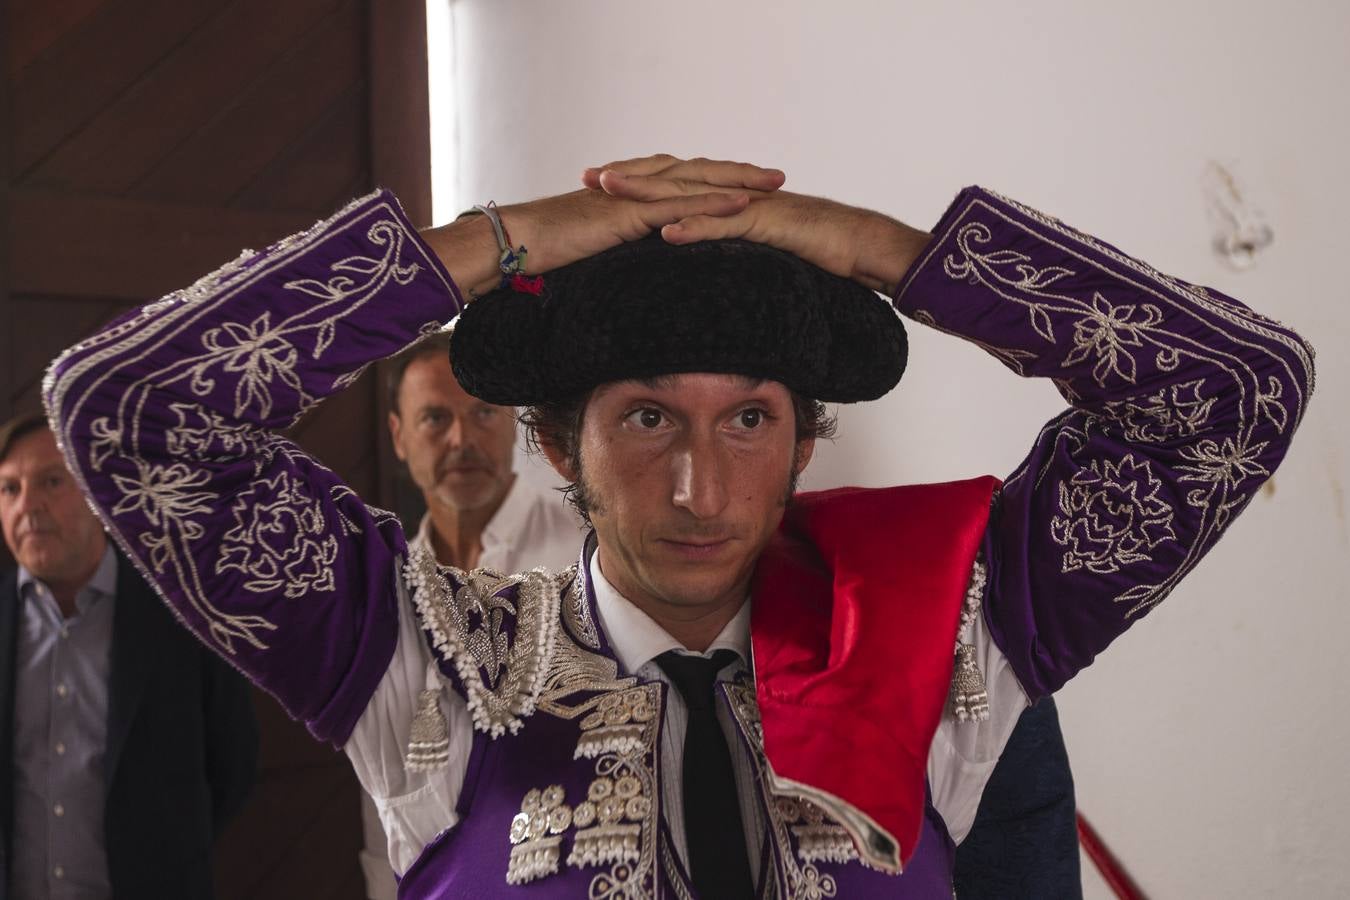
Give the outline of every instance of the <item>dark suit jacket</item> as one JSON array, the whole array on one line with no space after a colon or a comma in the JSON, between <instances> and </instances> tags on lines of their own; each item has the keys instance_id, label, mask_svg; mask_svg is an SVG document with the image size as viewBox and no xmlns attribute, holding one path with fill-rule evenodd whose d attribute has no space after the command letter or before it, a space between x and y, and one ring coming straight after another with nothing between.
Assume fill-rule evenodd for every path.
<instances>
[{"instance_id":1,"label":"dark suit jacket","mask_svg":"<svg viewBox=\"0 0 1350 900\"><path fill-rule=\"evenodd\" d=\"M257 734L247 683L180 626L134 568L119 555L111 656L107 742L105 753L107 797L104 827L110 879L115 900L194 900L212 895L210 852L217 831L239 808L255 775ZM16 572L9 571L0 582L0 900L17 900L9 883L12 870L14 794L13 723L19 610Z\"/></svg>"},{"instance_id":2,"label":"dark suit jacket","mask_svg":"<svg viewBox=\"0 0 1350 900\"><path fill-rule=\"evenodd\" d=\"M963 900L1041 900L1076 900L1082 896L1073 781L1053 699L1047 696L1023 712L985 788L972 829L956 853L954 877L957 897Z\"/></svg>"}]
</instances>

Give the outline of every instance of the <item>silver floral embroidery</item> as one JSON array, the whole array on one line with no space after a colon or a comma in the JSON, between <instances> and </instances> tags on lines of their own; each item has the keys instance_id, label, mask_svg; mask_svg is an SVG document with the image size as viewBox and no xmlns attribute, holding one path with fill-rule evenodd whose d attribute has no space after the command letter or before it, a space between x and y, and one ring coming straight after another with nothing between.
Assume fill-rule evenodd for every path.
<instances>
[{"instance_id":1,"label":"silver floral embroidery","mask_svg":"<svg viewBox=\"0 0 1350 900\"><path fill-rule=\"evenodd\" d=\"M218 496L212 491L193 490L209 483L209 473L178 463L166 466L133 459L137 472L135 479L115 473L110 477L123 495L111 511L113 517L139 511L155 529L141 532L137 538L151 567L157 575L172 574L180 579L195 578L190 557L182 548L205 535L204 527L190 516L209 514ZM274 629L274 624L259 616L228 613L211 604L202 590L188 593L189 604L205 619L210 634L226 652L235 653L234 640L238 637L259 648L265 647L257 632Z\"/></svg>"},{"instance_id":2,"label":"silver floral embroidery","mask_svg":"<svg viewBox=\"0 0 1350 900\"><path fill-rule=\"evenodd\" d=\"M1111 374L1131 385L1136 383L1137 372L1134 356L1130 348L1142 347L1141 333L1162 322L1162 313L1156 305L1111 304L1099 293L1094 293L1087 315L1075 322L1073 338L1074 350L1063 360L1062 367L1069 367L1093 356L1098 360L1093 369L1093 379L1103 387Z\"/></svg>"},{"instance_id":3,"label":"silver floral embroidery","mask_svg":"<svg viewBox=\"0 0 1350 900\"><path fill-rule=\"evenodd\" d=\"M660 688L654 684L638 685L633 677L618 678L616 663L563 636L558 642L538 705L539 710L566 719L579 719L580 733L573 757L595 760L595 775L586 799L575 807L574 824L578 831L569 864L610 866L592 879L588 896L595 898L647 898L654 894L659 811L656 802L655 746L661 707ZM562 610L571 609L586 589L579 577L572 579ZM584 701L568 703L580 694L588 696Z\"/></svg>"},{"instance_id":4,"label":"silver floral embroidery","mask_svg":"<svg viewBox=\"0 0 1350 900\"><path fill-rule=\"evenodd\" d=\"M641 752L635 755L631 752L627 754L605 754L597 765L597 776L589 785L586 799L577 805L574 822L578 829L568 861L569 865L584 867L604 866L618 863L635 864L641 861L643 823L652 811L651 780L641 762Z\"/></svg>"},{"instance_id":5,"label":"silver floral embroidery","mask_svg":"<svg viewBox=\"0 0 1350 900\"><path fill-rule=\"evenodd\" d=\"M993 235L983 223L972 223L963 228L959 239L966 254L964 258L949 256L944 261L945 272L953 278L967 280L973 285L984 281L976 265L978 263L989 269L1003 272L1001 279L1010 287L1028 291L1045 288L1064 277L1074 274L1072 270L1062 267L1052 266L1039 269L1031 264L1031 259L1027 254L1009 249L1002 249L982 254L970 252L969 247L973 243L987 244ZM1049 340L1055 340L1048 320L1037 322L1037 329ZM1005 274L1010 267L1013 274Z\"/></svg>"},{"instance_id":6,"label":"silver floral embroidery","mask_svg":"<svg viewBox=\"0 0 1350 900\"><path fill-rule=\"evenodd\" d=\"M253 593L282 592L285 597L295 599L312 592L320 593L334 591L335 581L332 567L338 552L337 540L328 530L321 502L308 494L305 483L283 470L272 478L255 481L234 499L231 509L235 524L223 537L215 571L239 570L247 577L242 586Z\"/></svg>"},{"instance_id":7,"label":"silver floral embroidery","mask_svg":"<svg viewBox=\"0 0 1350 900\"><path fill-rule=\"evenodd\" d=\"M210 513L217 496L215 492L195 489L203 487L210 481L208 472L194 469L182 463L168 465L150 464L138 459L134 461L138 475L133 478L113 473L112 480L123 496L112 509L113 516L139 511L153 526L168 531L170 524L176 526L180 535L188 539L196 539L204 533L199 523L189 521L189 516Z\"/></svg>"},{"instance_id":8,"label":"silver floral embroidery","mask_svg":"<svg viewBox=\"0 0 1350 900\"><path fill-rule=\"evenodd\" d=\"M539 570L510 578L488 570L462 571L439 565L421 545L414 547L403 570L420 620L438 657L455 667L476 727L495 738L523 727L524 719L536 711L568 720L581 719L575 759L595 759L595 775L584 799L569 808L569 826L575 830L568 866L603 868L590 882L589 897L645 900L654 894L657 836L655 749L661 690L654 684L638 685L633 677L618 678L616 661L591 652L559 631L562 618L585 589L574 567L557 574ZM513 847L508 880L519 883L557 871L558 846L524 806L512 826ZM500 642L508 620L514 620L515 641ZM481 636L470 650L470 636L477 631ZM495 688L490 688L486 675L496 675Z\"/></svg>"},{"instance_id":9,"label":"silver floral embroidery","mask_svg":"<svg viewBox=\"0 0 1350 900\"><path fill-rule=\"evenodd\" d=\"M573 824L573 808L563 802L565 798L563 786L554 784L542 790L536 788L528 791L521 803L521 811L512 820L509 835L511 848L506 879L507 883L514 885L527 883L557 872L559 868L562 835Z\"/></svg>"},{"instance_id":10,"label":"silver floral embroidery","mask_svg":"<svg viewBox=\"0 0 1350 900\"><path fill-rule=\"evenodd\" d=\"M1177 279L1125 254L1087 234L1066 225L1061 221L990 190L991 195L1035 221L1076 244L1087 247L1148 281L1167 288L1187 298L1194 304L1242 330L1279 344L1292 351L1309 377L1309 391L1313 388L1312 349L1289 334L1272 330L1269 326L1279 326L1278 322L1258 312L1211 293L1207 288ZM978 204L1006 219L1006 215L982 203ZM1299 416L1303 410L1303 400L1300 396L1296 401ZM1012 223L1025 229L1021 222ZM1081 257L1081 252L1074 252L1075 256Z\"/></svg>"},{"instance_id":11,"label":"silver floral embroidery","mask_svg":"<svg viewBox=\"0 0 1350 900\"><path fill-rule=\"evenodd\" d=\"M974 561L963 600L957 634L954 644L954 666L948 701L949 710L958 723L976 723L988 720L990 714L986 681L979 668L972 639L972 630L981 610L987 588L987 569L981 550Z\"/></svg>"},{"instance_id":12,"label":"silver floral embroidery","mask_svg":"<svg viewBox=\"0 0 1350 900\"><path fill-rule=\"evenodd\" d=\"M237 418L249 407L257 408L260 417L269 416L272 406L272 382L278 377L295 392L304 396L303 386L296 372L297 350L283 335L286 323L273 328L270 311L262 313L250 326L229 321L217 328L207 330L202 336L202 345L213 353L193 368L192 389L202 397L214 389L215 382L207 373L218 364L224 372L237 374L234 413Z\"/></svg>"},{"instance_id":13,"label":"silver floral embroidery","mask_svg":"<svg viewBox=\"0 0 1350 900\"><path fill-rule=\"evenodd\" d=\"M380 259L357 255L350 256L332 264L330 268L335 274L326 281L311 279L294 280L284 285L289 289L301 291L325 301L344 301L358 291L367 288L373 279L391 278L399 284L408 284L421 269L417 263L399 264L397 253L389 253ZM389 222L380 222L373 226L368 234L371 241L378 246L387 246L394 252L400 248L405 236L401 228ZM313 355L317 359L335 337L331 327L321 330Z\"/></svg>"},{"instance_id":14,"label":"silver floral embroidery","mask_svg":"<svg viewBox=\"0 0 1350 900\"><path fill-rule=\"evenodd\" d=\"M792 832L797 842L797 855L805 865L821 861L839 864L850 862L858 859L857 851L850 836L844 828L828 820L823 811L810 801L788 796L775 797L776 814Z\"/></svg>"},{"instance_id":15,"label":"silver floral embroidery","mask_svg":"<svg viewBox=\"0 0 1350 900\"><path fill-rule=\"evenodd\" d=\"M244 424L229 424L221 415L198 404L170 403L170 409L177 417L179 423L165 433L166 447L173 456L202 461L229 461L257 449L260 438L255 430Z\"/></svg>"},{"instance_id":16,"label":"silver floral embroidery","mask_svg":"<svg viewBox=\"0 0 1350 900\"><path fill-rule=\"evenodd\" d=\"M91 423L91 432L94 438L90 443L90 457L91 467L96 471L101 470L108 457L113 454L120 451L122 442L122 433L120 429L113 427L108 417L97 417Z\"/></svg>"},{"instance_id":17,"label":"silver floral embroidery","mask_svg":"<svg viewBox=\"0 0 1350 900\"><path fill-rule=\"evenodd\" d=\"M643 888L643 877L639 867L628 863L618 863L609 871L596 876L589 885L588 900L642 900L650 895Z\"/></svg>"},{"instance_id":18,"label":"silver floral embroidery","mask_svg":"<svg viewBox=\"0 0 1350 900\"><path fill-rule=\"evenodd\" d=\"M308 354L318 360L333 342L338 322L368 301L389 281L407 285L422 268L418 263L400 261L406 235L398 223L380 220L370 226L365 235L372 245L385 248L382 257L351 256L332 264L329 280L299 279L286 283L284 287L324 301L274 323L271 310L262 313L250 323L228 322L204 332L200 340L207 353L183 362L181 372L168 380L189 377L192 392L204 397L215 389L216 378L223 374L235 375L234 414L237 418L252 410L261 419L270 415L278 382L296 394L300 411L312 406L316 399L307 392L297 372L301 350L296 341L302 338L311 343ZM358 378L365 367L338 377L335 384L343 387Z\"/></svg>"},{"instance_id":19,"label":"silver floral embroidery","mask_svg":"<svg viewBox=\"0 0 1350 900\"><path fill-rule=\"evenodd\" d=\"M1177 466L1178 470L1185 473L1179 477L1182 482L1199 482L1208 486L1187 492L1187 500L1191 505L1212 510L1216 529L1226 528L1233 515L1245 505L1252 495L1254 487L1270 475L1269 470L1259 462L1259 456L1269 442L1248 443L1242 438L1225 437L1221 442L1207 439L1181 449L1181 455L1190 464ZM1242 485L1249 482L1253 486L1245 490Z\"/></svg>"},{"instance_id":20,"label":"silver floral embroidery","mask_svg":"<svg viewBox=\"0 0 1350 900\"><path fill-rule=\"evenodd\" d=\"M950 277L984 287L1003 300L1023 308L1035 333L1050 346L1062 343L1060 368L1091 363L1090 375L1077 390L1066 378L1053 379L1063 395L1077 407L1051 422L1040 434L1076 458L1087 449L1091 432L1117 433L1128 441L1153 445L1192 441L1182 448L1184 479L1204 483L1185 495L1184 502L1201 516L1177 560L1157 583L1136 584L1112 599L1134 615L1161 601L1192 567L1268 473L1257 457L1268 444L1251 437L1259 419L1282 433L1303 414L1304 392L1289 397L1279 377L1258 374L1232 355L1217 358L1178 321L1168 321L1174 311L1190 322L1212 315L1223 328L1261 338L1291 351L1287 360L1268 350L1268 358L1288 371L1296 384L1301 373L1312 387L1312 351L1292 335L1276 331L1272 320L1200 288L1166 275L1040 212L999 196L1042 230L981 199L973 199L961 215L978 211L1034 236L1089 268L1132 282L1131 303L1116 303L1097 290L1085 298L1063 290L1076 271L1065 265L1038 267L1027 253L993 244L993 229L983 221L957 222L952 231L954 248L941 250L943 271ZM1141 463L1124 453L1110 460L1085 460L1079 472L1057 488L1060 513L1051 523L1051 538L1065 547L1063 571L1113 572L1153 560L1155 548L1179 541L1172 517L1174 499L1155 489L1152 480L1130 472ZM1219 386L1197 379L1125 399L1106 400L1092 412L1080 389L1089 385L1135 384L1146 359L1162 372L1176 372L1187 360L1221 369L1233 382ZM1028 348L994 347L975 341L1019 374L1053 374L1032 371L1041 354ZM1219 397L1230 398L1232 423L1220 427L1212 420ZM1110 267L1084 254L1087 249L1110 260ZM1008 487L1029 473L1021 468L1008 479ZM934 317L920 309L915 318L932 323ZM1048 461L1037 477L1038 488L1049 468Z\"/></svg>"},{"instance_id":21,"label":"silver floral embroidery","mask_svg":"<svg viewBox=\"0 0 1350 900\"><path fill-rule=\"evenodd\" d=\"M1257 411L1274 426L1278 433L1283 433L1288 423L1289 414L1287 409L1281 401L1283 390L1283 385L1276 377L1270 376L1267 380L1267 388L1263 391L1258 391L1255 399Z\"/></svg>"},{"instance_id":22,"label":"silver floral embroidery","mask_svg":"<svg viewBox=\"0 0 1350 900\"><path fill-rule=\"evenodd\" d=\"M589 786L586 800L577 805L573 819L577 830L567 864L575 866L609 866L608 870L597 874L590 883L589 896L595 900L644 900L654 893L658 807L654 801L657 787L654 757L661 689L649 683L619 693L600 694L594 709L581 723L583 733L574 754L575 758L594 757L596 775ZM603 750L592 740L588 745L586 734L631 724L641 729L636 742L623 740L612 750Z\"/></svg>"},{"instance_id":23,"label":"silver floral embroidery","mask_svg":"<svg viewBox=\"0 0 1350 900\"><path fill-rule=\"evenodd\" d=\"M529 791L510 829L511 853L508 865L507 883L522 883L557 872L560 867L560 841L569 827L575 829L566 864L575 867L605 867L591 879L590 890L592 897L646 898L652 894L657 809L654 801L656 778L652 763L656 734L655 718L660 691L653 684L596 695L585 705L593 710L581 721L582 738L573 756L596 759L595 774L582 801L568 807L561 786ZM635 741L624 741L613 750L602 750L586 737L606 729L633 724L639 729ZM633 722L635 712L641 721Z\"/></svg>"},{"instance_id":24,"label":"silver floral embroidery","mask_svg":"<svg viewBox=\"0 0 1350 900\"><path fill-rule=\"evenodd\" d=\"M1268 442L1261 442L1249 445L1239 439L1226 437L1220 442L1210 439L1204 439L1192 445L1181 448L1181 455L1192 464L1178 466L1179 470L1188 473L1179 480L1207 482L1223 486L1231 490L1238 488L1248 478L1264 478L1271 472L1258 461Z\"/></svg>"},{"instance_id":25,"label":"silver floral embroidery","mask_svg":"<svg viewBox=\"0 0 1350 900\"><path fill-rule=\"evenodd\" d=\"M513 577L484 569L467 572L438 565L427 548L415 544L404 567L404 577L410 589L419 619L437 654L455 667L476 727L494 737L519 730L525 717L533 712L544 689L560 625L561 594L575 579L573 570L554 574L541 569ZM506 634L507 621L513 626L512 637Z\"/></svg>"},{"instance_id":26,"label":"silver floral embroidery","mask_svg":"<svg viewBox=\"0 0 1350 900\"><path fill-rule=\"evenodd\" d=\"M1216 398L1201 395L1202 379L1169 386L1149 394L1127 400L1107 401L1104 405L1107 414L1122 430L1124 438L1133 443L1159 443L1194 436L1207 424Z\"/></svg>"},{"instance_id":27,"label":"silver floral embroidery","mask_svg":"<svg viewBox=\"0 0 1350 900\"><path fill-rule=\"evenodd\" d=\"M466 581L456 590L454 601L456 611L463 621L465 646L476 663L489 690L497 689L502 670L506 667L509 642L503 627L508 617L515 619L516 604L502 595L503 591L514 586L517 581L486 570L467 573Z\"/></svg>"},{"instance_id":28,"label":"silver floral embroidery","mask_svg":"<svg viewBox=\"0 0 1350 900\"><path fill-rule=\"evenodd\" d=\"M584 646L591 650L598 650L600 646L597 626L591 614L588 599L588 575L586 561L591 539L588 539L577 565L577 582L568 603L564 607L568 627Z\"/></svg>"},{"instance_id":29,"label":"silver floral embroidery","mask_svg":"<svg viewBox=\"0 0 1350 900\"><path fill-rule=\"evenodd\" d=\"M111 475L114 482L123 495L112 511L114 516L140 511L156 529L139 534L139 542L145 549L150 566L158 573L165 573L173 560L178 541L192 541L205 534L202 525L189 517L210 513L217 495L212 491L192 490L208 483L207 473L193 470L184 464L160 465L134 460L138 476L131 478L116 474Z\"/></svg>"},{"instance_id":30,"label":"silver floral embroidery","mask_svg":"<svg viewBox=\"0 0 1350 900\"><path fill-rule=\"evenodd\" d=\"M206 532L190 518L208 498L199 489L210 482L210 472L193 464L231 459L244 441L256 442L240 455L253 456L256 476L282 446L254 420L271 414L274 390L298 391L298 353L305 352L317 359L332 343L337 323L376 296L390 280L406 284L421 271L438 278L418 243L411 241L392 204L373 194L356 200L312 228L279 241L260 254L245 249L238 258L70 349L50 367L44 379L44 394L55 421L76 422L94 386L129 361L143 359L151 344L169 340L200 324L212 311L293 257L340 233L367 242L374 252L340 260L328 281L295 281L285 287L294 294L318 297L317 301L276 322L277 311L208 329L200 337L203 353L155 371L128 388L117 415L90 418L89 468L101 473L114 457L123 462L112 483L122 495L109 512L112 518L142 510L155 526L132 537L108 523L138 566L165 579L202 618L211 638L230 654L241 639L259 650L268 648L262 634L277 627L266 616L230 614L210 602L205 578L198 568ZM140 458L142 397L185 381L193 394L203 398L227 374L234 389L233 413L251 420L227 423L223 417L189 402L170 406L179 422L164 431L165 449L182 461L148 468ZM290 596L321 586L332 574L300 568L303 589L287 585ZM331 561L338 545L318 540L319 552L310 559ZM301 411L314 400L302 391L298 399ZM73 444L62 433L57 441L68 454ZM305 465L322 472L324 468L306 457ZM75 394L71 387L78 383L90 388ZM126 466L136 466L136 475L126 475Z\"/></svg>"},{"instance_id":31,"label":"silver floral embroidery","mask_svg":"<svg viewBox=\"0 0 1350 900\"><path fill-rule=\"evenodd\" d=\"M1151 559L1150 550L1165 541L1174 541L1176 537L1172 527L1173 509L1159 495L1162 485L1151 469L1149 462L1129 454L1118 462L1095 460L1058 488L1059 514L1051 519L1051 536L1066 550L1062 558L1062 571L1068 572L1083 568L1098 574L1114 573L1126 565Z\"/></svg>"},{"instance_id":32,"label":"silver floral embroidery","mask_svg":"<svg viewBox=\"0 0 1350 900\"><path fill-rule=\"evenodd\" d=\"M957 232L956 242L961 254L945 257L944 268L949 276L992 287L1002 296L1025 307L1034 330L1050 344L1058 343L1051 313L1074 315L1072 342L1073 348L1060 364L1067 368L1093 357L1096 361L1091 374L1098 385L1104 387L1111 376L1130 384L1135 384L1137 373L1133 349L1144 347L1144 337L1156 329L1163 319L1162 310L1155 304L1113 304L1097 291L1088 301L1047 293L1048 287L1075 272L1062 266L1036 268L1028 255L1007 248L981 252L978 247L992 242L992 232L986 224L975 222L962 226ZM1026 295L1039 298L1040 302L1029 300Z\"/></svg>"},{"instance_id":33,"label":"silver floral embroidery","mask_svg":"<svg viewBox=\"0 0 1350 900\"><path fill-rule=\"evenodd\" d=\"M639 686L625 691L613 692L604 695L594 710L581 719L580 726L582 730L575 753L578 758L594 758L610 753L627 754L643 746L656 713L652 695L648 688Z\"/></svg>"},{"instance_id":34,"label":"silver floral embroidery","mask_svg":"<svg viewBox=\"0 0 1350 900\"><path fill-rule=\"evenodd\" d=\"M802 868L801 879L796 886L792 895L793 900L823 900L835 897L837 892L837 887L833 876L821 873L813 864L807 864Z\"/></svg>"}]
</instances>

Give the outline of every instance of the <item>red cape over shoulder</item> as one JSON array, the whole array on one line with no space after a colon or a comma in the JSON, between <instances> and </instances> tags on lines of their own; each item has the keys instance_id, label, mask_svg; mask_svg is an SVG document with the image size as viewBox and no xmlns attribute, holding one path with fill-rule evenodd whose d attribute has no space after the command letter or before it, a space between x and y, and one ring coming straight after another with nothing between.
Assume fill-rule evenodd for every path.
<instances>
[{"instance_id":1,"label":"red cape over shoulder","mask_svg":"<svg viewBox=\"0 0 1350 900\"><path fill-rule=\"evenodd\" d=\"M848 488L798 495L757 569L752 604L752 650L765 749L777 787L820 801L823 792L830 813L850 830L866 862L897 871L913 854L922 823L928 751L948 697L961 606L986 526L997 479L985 477L967 481L878 489Z\"/></svg>"}]
</instances>

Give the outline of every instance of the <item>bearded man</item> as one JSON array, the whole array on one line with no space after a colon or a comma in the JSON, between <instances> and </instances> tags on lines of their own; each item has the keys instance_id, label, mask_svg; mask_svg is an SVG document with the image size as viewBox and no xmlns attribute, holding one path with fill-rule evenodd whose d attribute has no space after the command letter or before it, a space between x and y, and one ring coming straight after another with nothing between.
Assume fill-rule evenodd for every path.
<instances>
[{"instance_id":1,"label":"bearded man","mask_svg":"<svg viewBox=\"0 0 1350 900\"><path fill-rule=\"evenodd\" d=\"M344 746L381 811L403 897L950 897L953 848L968 830L988 776L1022 709L1064 684L1189 573L1283 457L1312 388L1312 350L1292 332L1218 293L1173 279L1055 220L980 188L965 189L930 234L869 211L780 191L782 173L739 164L654 157L586 171L584 191L497 210L419 236L387 193L364 198L308 232L241 259L68 351L54 366L45 399L63 445L115 536L139 559L187 625L276 696L320 738ZM457 378L485 402L527 406L536 439L595 526L574 569L513 574L446 567L408 546L393 516L366 506L325 468L271 431L461 311L452 346ZM1009 479L788 496L822 433L820 402L872 400L895 386L905 367L904 327L876 290L911 318L978 343L1019 374L1052 378L1071 406L1036 435L1029 456Z\"/></svg>"}]
</instances>

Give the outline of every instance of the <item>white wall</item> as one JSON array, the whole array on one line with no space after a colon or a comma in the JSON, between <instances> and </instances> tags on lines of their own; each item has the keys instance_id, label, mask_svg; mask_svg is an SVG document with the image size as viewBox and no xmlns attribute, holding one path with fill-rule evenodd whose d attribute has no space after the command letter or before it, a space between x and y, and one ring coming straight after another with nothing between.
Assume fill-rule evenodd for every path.
<instances>
[{"instance_id":1,"label":"white wall","mask_svg":"<svg viewBox=\"0 0 1350 900\"><path fill-rule=\"evenodd\" d=\"M981 182L1054 214L1186 279L1211 284L1300 329L1320 350L1318 394L1272 493L1261 496L1183 588L1060 695L1060 705L1082 807L1153 898L1349 896L1350 792L1344 749L1350 744L1339 650L1350 622L1350 574L1345 499L1350 442L1344 411L1348 375L1341 348L1350 335L1350 291L1341 272L1350 197L1350 6L1336 3L1084 3L678 2L458 0L452 3L452 78L457 146L435 159L452 204L517 200L571 188L583 166L655 151L745 159L784 168L792 188L871 206L918 224L932 224L960 185ZM911 367L900 389L880 402L843 410L840 442L818 452L807 486L892 483L1010 472L1060 401L1049 385L1018 380L977 350L911 325ZM1201 182L1210 160L1229 166L1274 229L1274 244L1244 273L1228 269L1213 253ZM1085 867L1090 897L1109 896Z\"/></svg>"}]
</instances>

